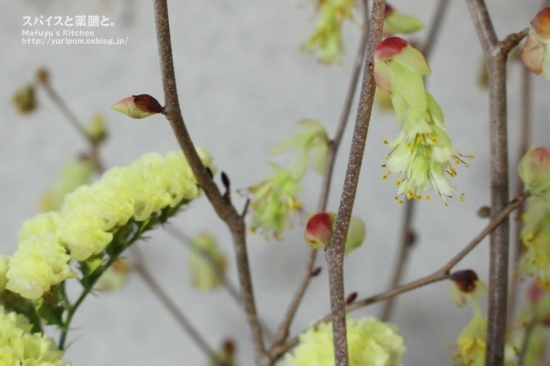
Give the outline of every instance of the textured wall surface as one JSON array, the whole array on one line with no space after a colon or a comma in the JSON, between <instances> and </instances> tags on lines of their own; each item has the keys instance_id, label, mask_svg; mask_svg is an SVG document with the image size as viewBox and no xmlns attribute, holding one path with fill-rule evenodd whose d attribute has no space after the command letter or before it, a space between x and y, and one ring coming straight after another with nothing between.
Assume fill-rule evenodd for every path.
<instances>
[{"instance_id":1,"label":"textured wall surface","mask_svg":"<svg viewBox=\"0 0 550 366\"><path fill-rule=\"evenodd\" d=\"M107 166L125 165L149 150L164 152L179 148L163 116L134 121L109 109L109 105L130 94L150 93L163 101L151 1L137 0L70 1L66 0L0 0L0 219L0 252L8 256L15 250L20 223L38 212L38 200L63 166L86 147L43 92L39 91L40 109L29 116L18 116L10 102L13 91L32 78L38 66L49 68L54 86L84 122L103 112L109 124L110 138L102 153ZM314 27L313 1L202 0L169 2L178 85L184 116L195 142L210 149L218 167L228 173L235 188L244 188L269 176L268 149L294 132L294 123L306 117L319 120L332 135L340 114L359 37L359 21L344 26L346 50L343 65L327 67L298 49ZM464 1L455 1L451 4L438 42L430 60L432 75L427 78L428 89L444 109L449 134L459 152L476 155L469 168L459 167L454 183L467 195L464 203L454 199L447 208L438 197L418 203L414 223L419 237L404 275L409 281L437 270L487 224L474 214L480 206L489 203L488 94L476 84L482 60L481 50ZM121 291L90 298L77 313L65 358L75 365L204 365L204 357L136 275ZM382 181L384 157L390 150L380 142L395 137L399 130L392 113L373 113L355 210L367 223L368 233L366 244L346 260L346 292L358 291L360 298L386 289L397 250L403 208L394 202L395 184ZM249 334L242 312L225 292L197 293L191 289L185 248L160 228L148 242L138 243L156 279L215 347L227 337L237 338L240 364L253 365ZM405 365L447 365L451 345L472 315L471 308L458 309L448 300L449 283L439 283L399 297L393 320L406 339ZM259 236L250 235L249 249L260 316L275 330L303 274L308 250L299 227L285 234L285 240L266 242ZM126 46L86 45L22 45L23 17L93 15L107 16L114 25L96 30L104 38L129 38ZM190 234L206 230L216 234L231 263L230 279L237 284L230 235L203 197L175 219L173 223ZM540 2L490 1L489 6L499 38L527 27ZM329 311L326 270L311 284L292 330L294 334ZM511 62L509 73L510 176L515 182L520 90L520 67ZM533 144L549 144L548 84L536 77L533 105ZM339 155L328 210L337 210L351 135L350 125ZM393 1L395 7L428 23L432 17L435 0ZM475 269L483 280L487 279L488 248L486 240L456 267ZM311 172L305 179L304 205L308 213L315 209L320 179ZM379 315L382 307L375 305L356 312L354 316ZM412 38L422 43L427 33L423 31ZM235 197L236 205L244 204L243 198ZM35 29L54 30L54 25ZM274 160L286 164L285 157Z\"/></svg>"}]
</instances>

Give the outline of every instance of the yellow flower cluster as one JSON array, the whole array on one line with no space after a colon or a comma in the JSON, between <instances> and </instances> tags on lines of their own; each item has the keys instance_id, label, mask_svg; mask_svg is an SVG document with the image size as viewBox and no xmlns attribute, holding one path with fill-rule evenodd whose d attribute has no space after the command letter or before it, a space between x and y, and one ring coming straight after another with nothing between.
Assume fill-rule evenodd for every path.
<instances>
[{"instance_id":1,"label":"yellow flower cluster","mask_svg":"<svg viewBox=\"0 0 550 366\"><path fill-rule=\"evenodd\" d=\"M372 318L364 318L357 320L347 317L347 334L350 366L402 366L401 357L405 350L403 339L395 327L388 323L384 323ZM281 365L288 366L330 366L334 365L334 350L331 323L321 323L317 329L311 328L299 336L300 342L293 355L288 354Z\"/></svg>"},{"instance_id":2,"label":"yellow flower cluster","mask_svg":"<svg viewBox=\"0 0 550 366\"><path fill-rule=\"evenodd\" d=\"M101 180L91 185L85 185L80 187L66 197L59 211L52 211L37 216L24 223L19 235L19 247L11 259L9 264L7 289L30 299L38 299L52 287L68 278L77 276L69 267L69 260L84 261L92 256L102 253L112 240L115 233L131 219L139 222L147 220L154 214L167 207L174 207L200 196L200 191L194 176L186 160L181 152L172 152L164 156L157 153L148 153L127 167L116 167L107 172ZM196 149L204 164L212 170L212 158L205 150Z\"/></svg>"},{"instance_id":3,"label":"yellow flower cluster","mask_svg":"<svg viewBox=\"0 0 550 366\"><path fill-rule=\"evenodd\" d=\"M68 366L68 363L64 363L61 359L63 352L58 351L53 340L37 333L33 334L30 333L32 326L25 317L14 312L9 313L5 313L3 307L0 307L0 365L7 365L32 366Z\"/></svg>"}]
</instances>

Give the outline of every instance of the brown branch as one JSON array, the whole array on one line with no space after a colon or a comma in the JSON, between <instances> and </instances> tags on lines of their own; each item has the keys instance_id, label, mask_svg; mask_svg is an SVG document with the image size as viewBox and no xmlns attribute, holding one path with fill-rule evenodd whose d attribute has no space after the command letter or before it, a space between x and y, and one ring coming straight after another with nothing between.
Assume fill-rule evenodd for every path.
<instances>
[{"instance_id":1,"label":"brown branch","mask_svg":"<svg viewBox=\"0 0 550 366\"><path fill-rule=\"evenodd\" d=\"M322 212L326 210L327 204L336 157L347 123L351 109L352 104L359 79L367 42L368 34L368 7L365 1L363 4L365 17L363 30L352 71L352 74L343 108L334 139L330 142L327 159L327 166L323 177L317 209L317 212ZM306 272L295 295L292 300L274 339L271 349L281 344L287 339L290 327L311 280L317 254L317 250L310 250L309 257L306 266Z\"/></svg>"},{"instance_id":2,"label":"brown branch","mask_svg":"<svg viewBox=\"0 0 550 366\"><path fill-rule=\"evenodd\" d=\"M209 360L217 356L214 350L206 341L198 331L189 321L183 313L162 289L158 282L153 277L146 267L143 257L137 247L133 246L132 249L135 259L134 267L149 289L162 304L167 311L171 314L178 324L193 341Z\"/></svg>"},{"instance_id":3,"label":"brown branch","mask_svg":"<svg viewBox=\"0 0 550 366\"><path fill-rule=\"evenodd\" d=\"M451 0L439 0L436 6L436 10L432 18L431 24L429 28L429 33L425 43L421 50L425 58L428 59L432 51L438 36L439 36L441 27L449 4Z\"/></svg>"},{"instance_id":4,"label":"brown branch","mask_svg":"<svg viewBox=\"0 0 550 366\"><path fill-rule=\"evenodd\" d=\"M50 98L69 123L77 132L90 146L90 155L94 162L96 167L96 171L101 174L105 171L104 165L99 154L98 144L95 143L93 139L89 136L83 124L72 110L68 106L60 95L52 86L47 77L39 80L49 98Z\"/></svg>"},{"instance_id":5,"label":"brown branch","mask_svg":"<svg viewBox=\"0 0 550 366\"><path fill-rule=\"evenodd\" d=\"M203 165L196 151L184 122L179 104L173 61L167 0L154 0L154 6L156 29L165 102L165 115L171 125L178 142L199 184L205 193L219 217L225 222L231 232L235 250L236 262L244 307L254 346L257 365L270 365L270 361L265 348L262 331L257 314L246 245L246 228L244 219L231 204L226 201Z\"/></svg>"},{"instance_id":6,"label":"brown branch","mask_svg":"<svg viewBox=\"0 0 550 366\"><path fill-rule=\"evenodd\" d=\"M374 52L382 37L382 30L385 11L385 0L374 0L372 15L369 27L369 33L358 109L344 185L342 192L336 225L332 242L325 252L328 266L331 310L332 314L333 337L335 361L335 366L348 366L348 354L346 332L346 321L343 262L344 258L344 247L352 211L359 178L375 92L375 83L373 75L374 64L373 57Z\"/></svg>"},{"instance_id":7,"label":"brown branch","mask_svg":"<svg viewBox=\"0 0 550 366\"><path fill-rule=\"evenodd\" d=\"M469 253L488 235L494 231L503 222L507 219L509 215L523 203L527 197L525 193L511 200L506 207L494 217L490 223L467 245L446 264L442 268L431 274L388 291L357 301L350 305L346 306L346 312L350 312L404 293L448 278L451 269L455 266ZM279 347L272 350L272 355L275 359L280 357L290 349L298 344L298 337L294 337ZM311 326L316 327L320 324L328 321L332 318L330 314L324 317Z\"/></svg>"},{"instance_id":8,"label":"brown branch","mask_svg":"<svg viewBox=\"0 0 550 366\"><path fill-rule=\"evenodd\" d=\"M85 141L93 145L93 142L88 135L84 126L84 125L72 111L60 96L51 85L49 81L44 82L40 82L49 97L71 125Z\"/></svg>"},{"instance_id":9,"label":"brown branch","mask_svg":"<svg viewBox=\"0 0 550 366\"><path fill-rule=\"evenodd\" d=\"M406 264L407 263L411 247L414 241L414 233L412 229L412 220L414 212L414 208L416 207L414 200L408 200L405 204L405 211L401 234L398 258L391 281L389 289L397 288L401 281ZM395 297L391 297L386 303L382 313L381 320L386 321L390 319L395 301Z\"/></svg>"},{"instance_id":10,"label":"brown branch","mask_svg":"<svg viewBox=\"0 0 550 366\"><path fill-rule=\"evenodd\" d=\"M492 217L506 206L509 196L507 132L506 63L508 52L525 36L524 32L509 36L503 41L499 43L486 6L484 0L466 0L481 45L483 50L489 77L490 119L489 127L490 131L491 207ZM487 346L485 358L485 365L501 365L504 361L504 348L506 335L509 245L509 220L507 219L490 235L489 296L487 334Z\"/></svg>"}]
</instances>

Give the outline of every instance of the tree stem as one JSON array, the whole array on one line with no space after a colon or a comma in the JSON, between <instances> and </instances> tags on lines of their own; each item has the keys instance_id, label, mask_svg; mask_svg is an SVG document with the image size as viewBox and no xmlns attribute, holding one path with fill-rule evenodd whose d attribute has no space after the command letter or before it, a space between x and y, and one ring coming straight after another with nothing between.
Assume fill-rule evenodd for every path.
<instances>
[{"instance_id":1,"label":"tree stem","mask_svg":"<svg viewBox=\"0 0 550 366\"><path fill-rule=\"evenodd\" d=\"M344 246L358 183L374 98L374 94L376 85L373 77L374 65L373 54L382 37L383 20L385 12L385 0L375 0L373 5L372 16L369 26L369 33L358 109L351 148L348 161L347 170L332 242L326 251L326 257L329 274L330 300L332 317L335 366L348 366L348 355L346 331L346 321L343 262L344 258Z\"/></svg>"},{"instance_id":2,"label":"tree stem","mask_svg":"<svg viewBox=\"0 0 550 366\"><path fill-rule=\"evenodd\" d=\"M171 41L167 0L154 0L154 6L155 20L162 78L165 100L165 115L171 125L177 140L199 184L205 193L217 214L227 225L231 233L235 249L236 262L244 307L254 346L256 363L261 366L271 365L271 362L265 348L262 331L257 313L246 244L246 228L244 219L230 203L226 201L202 163L196 151L184 122L179 104L173 60Z\"/></svg>"}]
</instances>

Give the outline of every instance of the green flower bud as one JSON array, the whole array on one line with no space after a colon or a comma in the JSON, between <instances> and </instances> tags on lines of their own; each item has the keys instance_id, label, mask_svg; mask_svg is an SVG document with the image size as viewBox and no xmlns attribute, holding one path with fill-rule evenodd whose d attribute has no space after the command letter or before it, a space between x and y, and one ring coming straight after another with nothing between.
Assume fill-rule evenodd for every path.
<instances>
[{"instance_id":1,"label":"green flower bud","mask_svg":"<svg viewBox=\"0 0 550 366\"><path fill-rule=\"evenodd\" d=\"M30 83L25 85L16 91L12 98L13 103L20 114L27 114L33 112L36 108L38 103L36 98L35 91L35 85L32 83Z\"/></svg>"}]
</instances>

